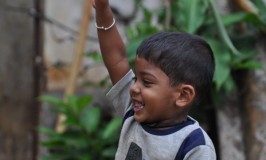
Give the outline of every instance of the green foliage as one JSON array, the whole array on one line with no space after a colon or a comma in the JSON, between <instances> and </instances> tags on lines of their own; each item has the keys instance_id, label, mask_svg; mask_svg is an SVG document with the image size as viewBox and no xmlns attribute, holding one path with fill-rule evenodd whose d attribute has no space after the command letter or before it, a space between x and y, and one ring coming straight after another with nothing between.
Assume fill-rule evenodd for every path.
<instances>
[{"instance_id":1,"label":"green foliage","mask_svg":"<svg viewBox=\"0 0 266 160\"><path fill-rule=\"evenodd\" d=\"M127 28L126 31L128 38L130 41L131 42L127 44L126 50L128 59L132 66L135 59L135 55L136 51L137 48L144 38L150 35L159 31L158 27L152 25L152 12L151 12L143 6L142 7L141 3L139 7L142 9L144 15L144 19L140 22L137 23L134 28Z\"/></svg>"},{"instance_id":2,"label":"green foliage","mask_svg":"<svg viewBox=\"0 0 266 160\"><path fill-rule=\"evenodd\" d=\"M163 6L158 10L149 10L143 7L144 19L133 27L127 29L127 33L129 37L129 44L127 45L129 61L133 61L135 57L135 52L139 43L148 35L158 31L175 31L186 32L199 35L209 42L214 52L215 56L216 68L214 77L213 94L215 96L223 95L231 91L235 88L232 71L242 69L256 69L261 68L261 64L253 59L256 55L255 48L256 39L263 31L265 34L266 22L266 5L260 0L253 0L254 4L258 6L259 11L257 15L250 13L243 12L231 13L225 15L221 15L214 1L215 0L180 0L176 1L168 1L172 4ZM236 33L236 31L240 24L245 25L248 32ZM154 26L151 22L153 16L158 17L158 25ZM168 22L164 20L171 18Z\"/></svg>"},{"instance_id":3,"label":"green foliage","mask_svg":"<svg viewBox=\"0 0 266 160\"><path fill-rule=\"evenodd\" d=\"M102 57L101 55L96 52L85 52L84 54L85 56L90 58L95 62L103 62Z\"/></svg>"},{"instance_id":4,"label":"green foliage","mask_svg":"<svg viewBox=\"0 0 266 160\"><path fill-rule=\"evenodd\" d=\"M174 12L173 17L175 21L175 24L173 27L174 30L179 28L183 31L188 33L195 34L198 29L202 26L205 19L205 15L206 11L207 10L209 5L207 0L181 0L175 2L176 4L171 8ZM177 28L175 28L175 25L176 26L180 26Z\"/></svg>"},{"instance_id":5,"label":"green foliage","mask_svg":"<svg viewBox=\"0 0 266 160\"><path fill-rule=\"evenodd\" d=\"M66 121L65 119L64 124L67 128L63 133L59 133L52 129L44 127L40 127L39 130L42 133L49 136L49 140L41 142L41 145L45 147L50 150L50 155L43 157L43 160L88 160L103 159L107 160L110 159L114 159L115 152L117 147L121 123L121 119L114 117L109 121L103 121L101 116L102 112L99 107L91 106L92 101L92 97L90 96L79 97L75 96L70 96L65 102L50 96L44 96L40 97L41 102L42 101L53 105L56 113L62 114L66 116Z\"/></svg>"}]
</instances>

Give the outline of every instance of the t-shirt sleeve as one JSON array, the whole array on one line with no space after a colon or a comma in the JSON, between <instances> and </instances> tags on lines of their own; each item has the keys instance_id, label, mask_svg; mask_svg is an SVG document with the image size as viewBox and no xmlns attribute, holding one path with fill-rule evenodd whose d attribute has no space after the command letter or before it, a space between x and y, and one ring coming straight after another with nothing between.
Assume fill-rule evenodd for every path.
<instances>
[{"instance_id":1,"label":"t-shirt sleeve","mask_svg":"<svg viewBox=\"0 0 266 160\"><path fill-rule=\"evenodd\" d=\"M205 145L201 145L199 146L198 146L194 148L190 151L188 152L184 158L184 160L216 160L216 154L212 147Z\"/></svg>"},{"instance_id":2,"label":"t-shirt sleeve","mask_svg":"<svg viewBox=\"0 0 266 160\"><path fill-rule=\"evenodd\" d=\"M131 105L131 101L129 91L131 86L134 82L133 79L135 76L132 70L130 70L127 74L114 85L107 94L107 98L111 101L116 111L119 116L123 117L126 112L130 106Z\"/></svg>"},{"instance_id":3,"label":"t-shirt sleeve","mask_svg":"<svg viewBox=\"0 0 266 160\"><path fill-rule=\"evenodd\" d=\"M183 141L181 145L175 158L177 160L216 160L216 155L215 150L213 144L211 140L207 134L203 129L199 127L199 128L193 130Z\"/></svg>"}]
</instances>

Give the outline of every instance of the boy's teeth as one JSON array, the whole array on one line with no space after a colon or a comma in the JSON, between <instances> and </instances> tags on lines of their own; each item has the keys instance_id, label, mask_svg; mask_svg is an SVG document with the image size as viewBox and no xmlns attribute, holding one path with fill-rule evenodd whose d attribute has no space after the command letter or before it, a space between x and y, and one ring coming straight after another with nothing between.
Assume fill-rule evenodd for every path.
<instances>
[{"instance_id":1,"label":"boy's teeth","mask_svg":"<svg viewBox=\"0 0 266 160\"><path fill-rule=\"evenodd\" d=\"M139 109L143 108L143 104L141 103L135 103L135 107L139 108Z\"/></svg>"}]
</instances>

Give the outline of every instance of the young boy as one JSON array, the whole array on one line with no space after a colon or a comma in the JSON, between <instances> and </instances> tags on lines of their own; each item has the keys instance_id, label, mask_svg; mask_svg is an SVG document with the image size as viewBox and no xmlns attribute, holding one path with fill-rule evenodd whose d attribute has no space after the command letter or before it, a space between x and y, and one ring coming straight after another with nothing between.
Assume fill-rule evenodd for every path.
<instances>
[{"instance_id":1,"label":"young boy","mask_svg":"<svg viewBox=\"0 0 266 160\"><path fill-rule=\"evenodd\" d=\"M207 43L199 37L184 33L166 32L161 32L153 35L142 42L137 50L134 73L130 68L126 55L124 45L116 27L112 12L110 8L108 0L94 0L93 5L96 11L96 26L98 29L98 35L100 47L104 62L108 70L111 80L114 85L107 95L112 102L118 112L123 118L123 124L116 156L116 160L175 160L216 160L215 150L211 140L205 132L199 125L197 121L188 116L189 109L199 103L211 86L214 69L215 68L213 55L211 49Z\"/></svg>"}]
</instances>

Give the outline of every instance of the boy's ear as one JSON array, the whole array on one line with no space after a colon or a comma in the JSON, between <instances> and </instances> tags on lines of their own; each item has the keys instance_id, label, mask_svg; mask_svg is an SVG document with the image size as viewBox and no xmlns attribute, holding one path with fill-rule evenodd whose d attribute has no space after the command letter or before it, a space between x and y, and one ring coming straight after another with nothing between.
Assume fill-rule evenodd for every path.
<instances>
[{"instance_id":1,"label":"boy's ear","mask_svg":"<svg viewBox=\"0 0 266 160\"><path fill-rule=\"evenodd\" d=\"M191 85L186 84L182 84L178 86L178 92L179 92L177 97L176 100L176 105L180 107L184 107L188 105L194 100L195 94L195 90L193 86Z\"/></svg>"}]
</instances>

